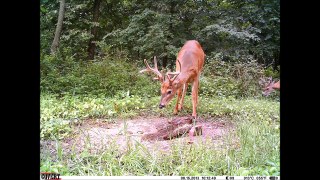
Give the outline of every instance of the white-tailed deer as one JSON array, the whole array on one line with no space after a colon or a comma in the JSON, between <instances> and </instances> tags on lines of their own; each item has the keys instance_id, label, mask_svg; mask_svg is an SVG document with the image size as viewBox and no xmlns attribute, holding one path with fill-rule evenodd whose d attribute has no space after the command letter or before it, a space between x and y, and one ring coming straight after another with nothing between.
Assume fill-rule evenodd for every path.
<instances>
[{"instance_id":1,"label":"white-tailed deer","mask_svg":"<svg viewBox=\"0 0 320 180\"><path fill-rule=\"evenodd\" d=\"M259 85L260 83L263 87L263 91L262 94L266 96L271 95L269 94L275 90L280 90L280 80L276 82L272 80L272 77L270 77L266 80L262 79L259 81Z\"/></svg>"},{"instance_id":2,"label":"white-tailed deer","mask_svg":"<svg viewBox=\"0 0 320 180\"><path fill-rule=\"evenodd\" d=\"M157 61L155 56L154 59L154 68L151 68L144 58L144 62L147 68L139 72L142 73L148 71L155 73L157 75L157 79L161 82L161 98L159 106L160 109L164 107L171 101L177 92L177 101L176 105L174 109L174 114L177 114L183 107L183 103L184 97L187 91L188 83L192 83L192 100L193 110L192 115L195 119L197 115L196 110L198 101L198 97L199 79L204 63L205 54L200 44L195 40L191 40L186 42L179 52L176 61L176 72L167 72L165 76L161 73L159 71L157 67Z\"/></svg>"}]
</instances>

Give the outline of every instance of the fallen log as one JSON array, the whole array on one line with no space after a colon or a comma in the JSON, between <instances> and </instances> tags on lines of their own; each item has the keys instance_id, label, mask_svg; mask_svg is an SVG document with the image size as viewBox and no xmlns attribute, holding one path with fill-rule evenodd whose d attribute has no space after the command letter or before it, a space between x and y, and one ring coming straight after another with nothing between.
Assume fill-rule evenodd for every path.
<instances>
[{"instance_id":1,"label":"fallen log","mask_svg":"<svg viewBox=\"0 0 320 180\"><path fill-rule=\"evenodd\" d=\"M158 127L157 128L157 132L143 135L142 138L142 140L168 140L179 137L180 136L186 134L191 130L193 126L192 123L193 119L190 117L179 117L172 120L173 121L168 121L164 124L163 124ZM193 131L192 131L194 135L200 135L201 127L202 126L196 126L195 130ZM189 135L190 137L190 132Z\"/></svg>"}]
</instances>

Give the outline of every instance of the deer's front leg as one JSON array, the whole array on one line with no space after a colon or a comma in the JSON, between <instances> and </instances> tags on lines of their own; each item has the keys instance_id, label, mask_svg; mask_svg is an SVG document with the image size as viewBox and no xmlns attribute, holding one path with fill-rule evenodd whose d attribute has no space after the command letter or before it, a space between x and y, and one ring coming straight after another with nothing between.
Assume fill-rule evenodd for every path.
<instances>
[{"instance_id":1,"label":"deer's front leg","mask_svg":"<svg viewBox=\"0 0 320 180\"><path fill-rule=\"evenodd\" d=\"M180 97L182 93L182 88L181 88L177 90L177 98L176 105L174 110L174 114L177 114L180 109L179 108Z\"/></svg>"},{"instance_id":2,"label":"deer's front leg","mask_svg":"<svg viewBox=\"0 0 320 180\"><path fill-rule=\"evenodd\" d=\"M182 92L182 96L179 103L178 107L178 111L181 111L182 107L183 109L183 104L184 98L186 94L188 85L188 83L185 83L183 86Z\"/></svg>"},{"instance_id":3,"label":"deer's front leg","mask_svg":"<svg viewBox=\"0 0 320 180\"><path fill-rule=\"evenodd\" d=\"M198 90L199 84L199 80L198 78L194 80L192 87L192 97L193 111L192 115L195 119L197 115L196 110L198 99Z\"/></svg>"}]
</instances>

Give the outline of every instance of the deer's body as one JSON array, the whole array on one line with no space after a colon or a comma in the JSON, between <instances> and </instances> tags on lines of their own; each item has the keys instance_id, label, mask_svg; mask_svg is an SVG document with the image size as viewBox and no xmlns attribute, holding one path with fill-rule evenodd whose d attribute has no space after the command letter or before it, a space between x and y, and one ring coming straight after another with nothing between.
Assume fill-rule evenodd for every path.
<instances>
[{"instance_id":1,"label":"deer's body","mask_svg":"<svg viewBox=\"0 0 320 180\"><path fill-rule=\"evenodd\" d=\"M273 89L280 90L280 80L276 82L272 87Z\"/></svg>"},{"instance_id":2,"label":"deer's body","mask_svg":"<svg viewBox=\"0 0 320 180\"><path fill-rule=\"evenodd\" d=\"M174 110L174 114L175 114L182 109L183 105L184 96L185 96L188 85L188 83L193 83L192 86L192 97L193 111L192 116L196 117L196 108L198 101L199 78L204 64L204 60L205 56L204 52L201 46L197 41L193 40L191 41L187 41L183 47L181 49L178 54L176 64L176 72L180 71L180 72L179 76L175 80L179 87L180 87L177 92L177 102L176 106ZM179 68L178 60L180 61L181 65L181 70Z\"/></svg>"},{"instance_id":3,"label":"deer's body","mask_svg":"<svg viewBox=\"0 0 320 180\"><path fill-rule=\"evenodd\" d=\"M188 84L192 82L192 99L193 109L192 116L196 118L196 108L198 100L199 79L204 63L205 54L201 46L196 40L191 40L186 42L179 52L177 57L176 64L176 72L172 73L167 73L166 78L158 71L156 64L156 58L155 61L155 68L153 69L149 66L145 60L147 67L148 68L139 72L152 71L158 75L158 79L162 82L161 89L161 98L159 108L164 108L171 99L177 94L177 102L174 110L174 114L176 114L182 109L184 97L186 93ZM172 78L169 76L174 75Z\"/></svg>"}]
</instances>

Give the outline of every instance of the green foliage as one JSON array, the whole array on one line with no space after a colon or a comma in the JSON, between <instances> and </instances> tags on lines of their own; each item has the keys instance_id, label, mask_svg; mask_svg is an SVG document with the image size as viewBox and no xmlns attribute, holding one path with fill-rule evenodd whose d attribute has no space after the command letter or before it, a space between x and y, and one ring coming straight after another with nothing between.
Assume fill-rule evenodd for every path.
<instances>
[{"instance_id":1,"label":"green foliage","mask_svg":"<svg viewBox=\"0 0 320 180\"><path fill-rule=\"evenodd\" d=\"M151 81L151 78L138 73L140 69L137 66L129 64L126 60L122 59L106 57L100 61L86 62L79 63L74 61L73 57L68 56L64 58L57 55L54 56L50 55L45 55L41 62L41 83L40 81L41 91L46 92L62 94L87 94L98 95L102 94L106 96L114 96L119 91L128 91L134 95L157 95L159 91L159 84Z\"/></svg>"},{"instance_id":2,"label":"green foliage","mask_svg":"<svg viewBox=\"0 0 320 180\"><path fill-rule=\"evenodd\" d=\"M138 73L143 67L139 68L137 64L131 64L125 54L120 54L117 56L106 56L96 61L84 62L78 62L71 56L62 56L69 53L66 48L64 53L60 52L55 55L43 55L40 62L41 68L41 79L40 83L42 92L58 94L81 95L89 94L94 95L101 95L109 97L113 97L120 92L127 92L131 95L145 96L149 97L158 96L160 93L160 82L152 80L154 74L147 75ZM200 87L199 94L204 96L239 97L260 97L262 88L259 84L259 79L267 74L275 77L280 74L270 68L264 70L259 64L254 61L249 61L245 63L236 63L226 62L222 60L221 54L218 53L208 57L204 67L203 73L200 77ZM275 98L280 95L276 91L270 98ZM188 92L191 92L191 88L188 88Z\"/></svg>"},{"instance_id":3,"label":"green foliage","mask_svg":"<svg viewBox=\"0 0 320 180\"><path fill-rule=\"evenodd\" d=\"M156 83L151 83L150 78L138 75L138 65L142 67L143 58L149 59L154 55L158 56L159 65L169 65L173 66L177 52L187 39L196 39L200 41L207 55L204 74L202 78L200 94L212 96L233 96L238 97L259 96L261 89L258 85L258 81L263 72L260 64L276 64L279 57L279 1L263 1L259 2L249 1L240 2L231 0L225 1L210 1L206 2L194 1L164 1L152 3L148 1L138 0L130 2L126 1L112 1L100 4L102 9L107 7L108 11L101 11L98 23L92 24L91 19L93 1L83 2L71 1L67 6L60 46L57 56L48 55L50 45L57 18L58 2L41 1L41 91L63 94L104 94L108 96L113 96L119 91L129 92L133 95L158 95L160 86ZM89 30L93 25L98 27L97 55L94 62L84 62L87 51L88 42L91 37ZM264 71L265 76L279 77L279 72L268 68Z\"/></svg>"},{"instance_id":4,"label":"green foliage","mask_svg":"<svg viewBox=\"0 0 320 180\"><path fill-rule=\"evenodd\" d=\"M172 61L175 57L178 50L178 47L172 45L170 42L173 36L172 32L170 32L169 27L170 16L165 14L160 13L147 8L140 14L133 15L127 28L119 30L114 31L106 35L103 39L104 39L103 43L108 43L112 48L127 47L130 53L130 57L139 57L148 58L156 56L160 59L164 57L168 57Z\"/></svg>"},{"instance_id":5,"label":"green foliage","mask_svg":"<svg viewBox=\"0 0 320 180\"><path fill-rule=\"evenodd\" d=\"M242 97L261 96L261 87L259 84L259 80L263 75L264 71L262 66L260 66L257 62L253 61L241 62L234 63L226 62L222 60L222 54L218 53L208 57L207 60L208 61L205 65L203 75L200 80L200 93L205 95L224 96Z\"/></svg>"},{"instance_id":6,"label":"green foliage","mask_svg":"<svg viewBox=\"0 0 320 180\"><path fill-rule=\"evenodd\" d=\"M197 39L201 43L207 54L218 52L222 54L225 60L240 62L244 62L251 58L257 60L260 64L271 65L279 65L280 25L280 0L254 1L239 1L229 0L223 1L219 0L207 1L175 1L169 0L153 2L141 0L130 1L119 1L111 0L107 2L102 2L100 8L99 19L97 23L93 23L92 14L93 0L82 2L73 0L66 4L66 11L60 45L60 50L63 48L72 47L69 56L74 56L78 59L85 59L89 42L91 36L90 27L97 26L97 38L96 43L101 45L96 51L96 55L103 53L103 46L113 50L120 49L124 52L127 52L133 61L143 58L150 58L155 55L161 60L160 64L166 61L173 66L175 57L179 49L187 39ZM41 37L41 52L48 53L53 36L58 14L57 13L59 6L58 2L41 1L40 5Z\"/></svg>"},{"instance_id":7,"label":"green foliage","mask_svg":"<svg viewBox=\"0 0 320 180\"><path fill-rule=\"evenodd\" d=\"M272 77L274 79L280 79L280 75L279 71L272 70L274 69L271 67L269 67L265 69L264 74L266 77ZM280 68L279 66L278 68Z\"/></svg>"},{"instance_id":8,"label":"green foliage","mask_svg":"<svg viewBox=\"0 0 320 180\"><path fill-rule=\"evenodd\" d=\"M257 96L261 95L259 83L259 78L262 77L263 73L263 68L257 64L254 60L250 62L241 63L237 63L233 66L234 68L233 69L232 76L236 78L237 79L239 84L238 87L237 87L243 96Z\"/></svg>"},{"instance_id":9,"label":"green foliage","mask_svg":"<svg viewBox=\"0 0 320 180\"><path fill-rule=\"evenodd\" d=\"M120 56L109 57L109 56L97 61L83 62L76 62L73 57L68 56L64 57L59 53L56 55L44 55L41 60L41 79L40 83L42 92L58 94L65 94L76 95L80 94L103 95L109 97L115 96L119 92L129 92L129 95L134 95L152 97L160 94L160 82L152 80L153 74L149 75L137 73L145 67L138 68L137 64L130 64L126 57ZM208 61L205 65L204 70L200 78L200 95L211 96L220 96L225 97L229 96L236 97L242 97L261 96L261 87L258 83L264 72L263 68L253 61L245 63L230 63L219 60L219 53L212 58L208 56ZM188 88L188 92L191 92L191 88Z\"/></svg>"},{"instance_id":10,"label":"green foliage","mask_svg":"<svg viewBox=\"0 0 320 180\"><path fill-rule=\"evenodd\" d=\"M200 96L205 95L203 96L212 97L216 96L225 97L238 97L240 94L240 92L237 86L237 82L233 78L229 77L224 77L218 76L214 78L202 77L200 79L200 88L199 92Z\"/></svg>"},{"instance_id":11,"label":"green foliage","mask_svg":"<svg viewBox=\"0 0 320 180\"><path fill-rule=\"evenodd\" d=\"M216 115L219 116L234 116L239 117L235 115L243 115L250 119L260 120L259 123L263 120L272 121L280 118L278 115L274 116L271 114L279 113L279 107L277 102L268 101L264 100L253 99L249 98L250 99L244 99L240 100L229 97L230 98L223 98L201 97L199 101L199 105L198 110L200 114L212 116ZM189 99L189 105L191 103L191 99ZM186 103L188 102L187 99Z\"/></svg>"},{"instance_id":12,"label":"green foliage","mask_svg":"<svg viewBox=\"0 0 320 180\"><path fill-rule=\"evenodd\" d=\"M256 176L280 176L280 163L278 159L276 163L269 161L267 161L265 165L257 166L259 167L247 168L242 168L242 167L238 169L235 173L238 176L247 176L251 175Z\"/></svg>"}]
</instances>

